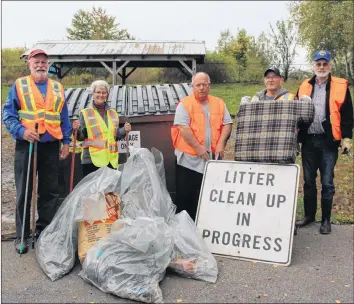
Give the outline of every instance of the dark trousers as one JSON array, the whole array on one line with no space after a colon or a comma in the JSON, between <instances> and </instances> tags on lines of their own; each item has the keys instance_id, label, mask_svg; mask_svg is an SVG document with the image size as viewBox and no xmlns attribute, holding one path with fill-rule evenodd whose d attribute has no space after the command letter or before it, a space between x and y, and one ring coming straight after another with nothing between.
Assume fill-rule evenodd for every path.
<instances>
[{"instance_id":1,"label":"dark trousers","mask_svg":"<svg viewBox=\"0 0 354 304\"><path fill-rule=\"evenodd\" d=\"M38 179L37 198L37 205L38 219L36 223L36 229L42 231L52 220L58 208L58 199L59 195L58 190L59 149L59 141L44 143L38 143L37 158L37 175ZM29 142L22 140L16 140L14 164L16 191L16 234L17 238L21 238L25 198L27 173L29 157ZM33 159L34 153L32 153L31 163L28 187L28 194L24 235L25 238L29 237L30 227L30 221L31 205L33 182Z\"/></svg>"},{"instance_id":2,"label":"dark trousers","mask_svg":"<svg viewBox=\"0 0 354 304\"><path fill-rule=\"evenodd\" d=\"M177 164L176 167L176 204L177 208L176 212L181 212L182 210L186 210L192 219L195 221L198 204L199 196L201 188L202 178L203 180L203 174L197 172L184 167Z\"/></svg>"},{"instance_id":3,"label":"dark trousers","mask_svg":"<svg viewBox=\"0 0 354 304\"><path fill-rule=\"evenodd\" d=\"M338 156L338 148L335 144L331 145L327 143L324 135L320 136L314 136L308 135L302 145L301 153L302 155L302 161L304 180L304 206L305 216L312 218L315 218L317 207L317 188L316 186L317 170L320 170L321 184L322 184L321 199L322 219L330 219L333 199L335 193L334 178L334 170Z\"/></svg>"},{"instance_id":4,"label":"dark trousers","mask_svg":"<svg viewBox=\"0 0 354 304\"><path fill-rule=\"evenodd\" d=\"M94 172L100 168L101 167L97 167L92 163L88 164L82 164L82 168L83 176L84 177L93 172ZM114 169L109 162L108 166L109 168Z\"/></svg>"}]
</instances>

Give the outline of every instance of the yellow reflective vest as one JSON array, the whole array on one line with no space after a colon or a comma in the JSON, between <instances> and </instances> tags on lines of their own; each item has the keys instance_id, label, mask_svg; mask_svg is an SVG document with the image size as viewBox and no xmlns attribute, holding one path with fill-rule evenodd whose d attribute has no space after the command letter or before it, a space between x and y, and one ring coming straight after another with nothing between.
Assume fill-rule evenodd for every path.
<instances>
[{"instance_id":1,"label":"yellow reflective vest","mask_svg":"<svg viewBox=\"0 0 354 304\"><path fill-rule=\"evenodd\" d=\"M97 109L91 108L87 108L80 111L83 115L87 131L88 137L83 142L82 148L88 148L92 162L97 167L102 167L106 166L110 163L114 169L118 167L118 145L115 138L119 127L119 120L117 112L111 109L107 109L107 117L108 127L99 113Z\"/></svg>"}]
</instances>

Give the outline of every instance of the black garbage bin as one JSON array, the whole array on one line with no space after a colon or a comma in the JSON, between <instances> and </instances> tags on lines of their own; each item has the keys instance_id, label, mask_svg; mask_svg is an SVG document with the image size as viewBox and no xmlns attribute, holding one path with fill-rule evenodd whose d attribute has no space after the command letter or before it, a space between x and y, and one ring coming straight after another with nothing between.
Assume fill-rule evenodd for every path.
<instances>
[{"instance_id":1,"label":"black garbage bin","mask_svg":"<svg viewBox=\"0 0 354 304\"><path fill-rule=\"evenodd\" d=\"M166 175L167 188L174 202L176 189L175 180L176 160L171 140L170 131L173 121L177 102L184 97L190 94L192 90L190 84L182 83L182 84L131 86L115 86L111 88L108 98L108 104L117 111L120 121L120 128L127 121L131 123L133 131L140 131L140 137L141 147L150 149L154 147L161 151L163 155ZM80 88L74 89L69 89L65 90L68 106L69 114L71 121L79 115L79 111L89 106L92 101L92 95L89 89ZM72 152L70 152L69 157L65 160L60 160L60 174L59 179L60 189L60 199L62 202L69 193L70 176ZM82 179L81 162L80 154L81 150L80 145L76 150L75 163L74 186ZM119 164L126 162L126 153L119 153Z\"/></svg>"}]
</instances>

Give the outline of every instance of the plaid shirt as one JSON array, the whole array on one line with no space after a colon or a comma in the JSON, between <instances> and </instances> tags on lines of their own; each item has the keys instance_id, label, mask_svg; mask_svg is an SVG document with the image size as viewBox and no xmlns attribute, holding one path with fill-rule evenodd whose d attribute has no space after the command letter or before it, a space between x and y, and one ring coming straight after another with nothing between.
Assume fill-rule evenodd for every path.
<instances>
[{"instance_id":1,"label":"plaid shirt","mask_svg":"<svg viewBox=\"0 0 354 304\"><path fill-rule=\"evenodd\" d=\"M314 106L312 102L294 101L283 101L279 102L262 100L257 102L251 102L240 105L239 111L237 115L237 123L235 145L235 161L242 161L272 163L283 163L281 164L295 163L296 159L297 145L297 127L299 123L307 123L313 121L314 115Z\"/></svg>"}]
</instances>

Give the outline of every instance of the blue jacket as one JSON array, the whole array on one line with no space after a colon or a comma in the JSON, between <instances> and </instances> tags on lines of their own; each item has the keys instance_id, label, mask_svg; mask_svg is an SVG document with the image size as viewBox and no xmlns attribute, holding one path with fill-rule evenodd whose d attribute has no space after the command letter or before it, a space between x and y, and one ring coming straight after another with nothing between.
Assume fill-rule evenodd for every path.
<instances>
[{"instance_id":1,"label":"blue jacket","mask_svg":"<svg viewBox=\"0 0 354 304\"><path fill-rule=\"evenodd\" d=\"M9 92L8 96L3 109L3 122L5 125L8 132L12 134L13 138L23 140L23 134L26 129L19 120L19 116L18 112L20 109L20 102L17 93L16 88L16 84L14 83L11 88ZM70 144L71 140L72 127L69 119L68 110L66 102L64 102L64 105L60 114L61 120L61 128L63 136L62 141L63 144ZM48 142L57 140L47 132L40 135L40 142ZM47 91L47 81L43 83L36 83L39 90L45 99Z\"/></svg>"}]
</instances>

